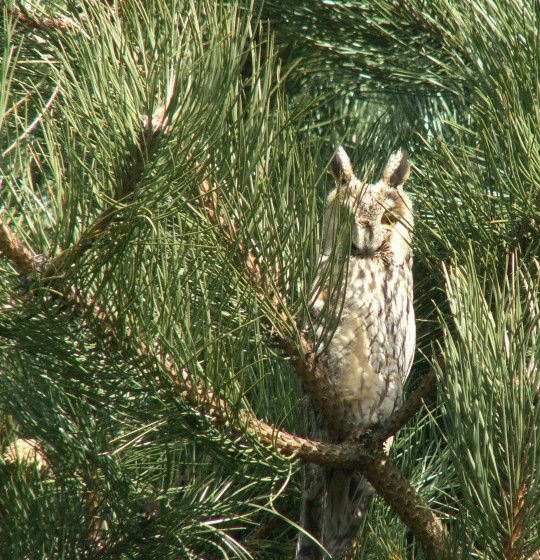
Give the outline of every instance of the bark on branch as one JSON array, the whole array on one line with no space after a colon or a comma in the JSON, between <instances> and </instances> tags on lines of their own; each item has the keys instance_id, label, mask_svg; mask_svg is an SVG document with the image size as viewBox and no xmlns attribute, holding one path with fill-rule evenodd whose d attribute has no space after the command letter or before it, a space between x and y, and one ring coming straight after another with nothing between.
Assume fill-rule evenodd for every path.
<instances>
[{"instance_id":1,"label":"bark on branch","mask_svg":"<svg viewBox=\"0 0 540 560\"><path fill-rule=\"evenodd\" d=\"M11 229L0 216L0 253L4 255L11 263L14 269L21 275L27 275L33 272L37 265L36 259L32 252L14 235Z\"/></svg>"},{"instance_id":2,"label":"bark on branch","mask_svg":"<svg viewBox=\"0 0 540 560\"><path fill-rule=\"evenodd\" d=\"M32 29L55 29L63 32L75 30L79 30L79 28L75 22L66 18L59 17L53 18L46 16L35 11L31 11L27 9L23 9L19 7L19 8L7 10L8 15L16 20L20 24Z\"/></svg>"},{"instance_id":3,"label":"bark on branch","mask_svg":"<svg viewBox=\"0 0 540 560\"><path fill-rule=\"evenodd\" d=\"M395 512L405 525L409 527L418 541L423 545L430 558L440 560L444 558L444 528L429 506L419 495L397 467L382 450L378 440L372 439L368 446L364 443L353 441L336 444L312 440L280 430L249 414L241 413L233 424L227 414L227 404L216 399L207 387L197 387L186 371L178 379L180 389L184 398L195 406L200 406L202 402L206 408L211 410L214 418L217 422L230 424L237 433L242 434L245 430L265 444L275 447L282 455L325 466L361 471L377 492ZM391 417L388 429L381 432L384 434L389 433L414 407L419 408L419 391L414 393L404 406L405 413L401 414L399 410ZM434 387L429 380L423 387L424 392L429 384ZM169 364L169 368L174 368L174 364Z\"/></svg>"},{"instance_id":4,"label":"bark on branch","mask_svg":"<svg viewBox=\"0 0 540 560\"><path fill-rule=\"evenodd\" d=\"M96 242L119 215L121 208L120 204L128 199L132 195L136 185L144 176L148 159L152 154L155 148L157 138L154 131L145 127L140 133L138 141L134 147L132 155L128 160L118 188L116 200L119 204L108 206L82 234L78 242L52 258L43 277L57 277L69 269L73 265L90 249L94 246Z\"/></svg>"}]
</instances>

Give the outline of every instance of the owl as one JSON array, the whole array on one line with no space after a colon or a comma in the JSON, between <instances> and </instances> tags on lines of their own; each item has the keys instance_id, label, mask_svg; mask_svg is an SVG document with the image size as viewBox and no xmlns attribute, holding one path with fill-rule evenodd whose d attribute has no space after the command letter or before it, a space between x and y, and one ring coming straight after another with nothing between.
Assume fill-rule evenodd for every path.
<instances>
[{"instance_id":1,"label":"owl","mask_svg":"<svg viewBox=\"0 0 540 560\"><path fill-rule=\"evenodd\" d=\"M402 188L410 173L407 153L399 150L390 157L380 180L374 184L363 183L354 175L349 158L344 149L339 146L331 163L331 170L337 186L328 196L323 223L323 244L310 312L310 320L316 334L319 357L333 381L338 399L335 405L341 412L339 426L329 425L310 397L306 396L306 432L312 438L336 443L360 437L365 430L384 422L401 402L403 385L411 369L415 345L415 326L413 305L412 256L411 246L413 223L412 202ZM362 522L373 495L373 489L359 473L310 464L305 466L299 534L296 555L296 560L340 558L350 546Z\"/></svg>"}]
</instances>

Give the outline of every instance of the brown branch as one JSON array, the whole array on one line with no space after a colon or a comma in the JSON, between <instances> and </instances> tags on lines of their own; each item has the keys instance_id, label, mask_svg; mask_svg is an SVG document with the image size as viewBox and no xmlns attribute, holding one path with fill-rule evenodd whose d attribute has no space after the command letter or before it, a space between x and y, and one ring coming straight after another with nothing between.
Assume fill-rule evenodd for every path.
<instances>
[{"instance_id":1,"label":"brown branch","mask_svg":"<svg viewBox=\"0 0 540 560\"><path fill-rule=\"evenodd\" d=\"M0 253L4 255L11 263L13 267L19 274L24 276L33 272L37 266L37 260L32 253L13 233L7 224L5 224L0 215Z\"/></svg>"},{"instance_id":2,"label":"brown branch","mask_svg":"<svg viewBox=\"0 0 540 560\"><path fill-rule=\"evenodd\" d=\"M55 277L62 274L79 260L101 237L105 231L118 217L120 209L120 205L111 205L102 212L98 217L81 235L77 243L63 251L52 259L43 276L48 277ZM158 129L145 127L141 132L131 160L127 164L123 177L120 183L116 200L119 204L126 201L133 192L138 182L143 178L148 157L154 150L156 143Z\"/></svg>"},{"instance_id":3,"label":"brown branch","mask_svg":"<svg viewBox=\"0 0 540 560\"><path fill-rule=\"evenodd\" d=\"M388 419L378 428L373 432L371 436L375 442L383 442L393 436L413 418L423 405L425 400L431 393L435 387L437 379L435 371L431 369L422 379L419 385L411 394L401 407L394 411Z\"/></svg>"},{"instance_id":4,"label":"brown branch","mask_svg":"<svg viewBox=\"0 0 540 560\"><path fill-rule=\"evenodd\" d=\"M228 403L216 396L209 386L197 384L186 370L177 371L173 362L165 356L165 361L171 378L177 386L182 397L194 407L201 408L219 424L226 425L236 433L240 435L248 433L265 445L275 448L285 457L291 457L324 466L347 469L359 469L382 497L410 529L432 558L440 560L443 556L442 547L444 533L441 523L399 470L379 448L368 448L362 443L351 441L335 444L312 440L280 430L246 412L240 412L236 419L230 416ZM115 338L115 327L103 310L83 298L79 292L72 291L70 301L83 310L85 315L96 320L107 336ZM138 345L134 342L127 342L133 345L129 353L138 357L145 363L153 362L155 352L143 345Z\"/></svg>"},{"instance_id":5,"label":"brown branch","mask_svg":"<svg viewBox=\"0 0 540 560\"><path fill-rule=\"evenodd\" d=\"M41 29L55 29L63 31L79 30L78 26L70 20L61 17L53 18L44 16L34 11L30 11L26 9L16 8L18 9L8 9L7 12L9 16L15 19L18 23L30 28L38 30Z\"/></svg>"},{"instance_id":6,"label":"brown branch","mask_svg":"<svg viewBox=\"0 0 540 560\"><path fill-rule=\"evenodd\" d=\"M369 448L360 442L351 441L335 444L307 439L276 428L246 413L240 413L236 424L232 424L227 413L227 404L215 398L208 388L195 386L188 373L184 371L179 384L180 390L185 399L196 407L202 405L210 410L213 418L220 423L226 423L240 434L247 432L264 444L275 447L283 455L319 465L345 469L358 469L374 487L377 492L388 504L424 547L432 559L442 560L443 556L444 528L429 506L419 495L397 467L381 449L374 444Z\"/></svg>"}]
</instances>

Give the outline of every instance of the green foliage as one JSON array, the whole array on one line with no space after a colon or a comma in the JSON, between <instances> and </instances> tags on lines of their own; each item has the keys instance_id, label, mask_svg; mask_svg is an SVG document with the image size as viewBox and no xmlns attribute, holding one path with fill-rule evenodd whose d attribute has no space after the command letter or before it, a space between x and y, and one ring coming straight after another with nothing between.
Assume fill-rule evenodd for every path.
<instances>
[{"instance_id":1,"label":"green foliage","mask_svg":"<svg viewBox=\"0 0 540 560\"><path fill-rule=\"evenodd\" d=\"M531 556L538 546L538 535L528 528L531 521L538 518L539 497L537 428L539 417L537 402L539 344L539 323L538 278L531 278L522 264L511 260L504 269L504 276L488 286L479 274L471 255L464 264L448 274L448 291L454 326L445 325L445 371L441 373L441 387L447 396L441 404L448 445L455 471L460 480L462 499L460 521L469 526L463 537L468 547L477 546L476 535L482 535L482 546L491 558L508 554L510 540L517 553L525 557Z\"/></svg>"},{"instance_id":2,"label":"green foliage","mask_svg":"<svg viewBox=\"0 0 540 560\"><path fill-rule=\"evenodd\" d=\"M276 341L299 336L294 326L305 324L317 259L322 200L331 186L326 169L334 140L346 145L358 176L375 180L392 149L405 145L411 150L414 169L410 183L416 207L415 268L418 349L411 386L431 367L438 371L438 395L398 436L391 454L412 484L448 526L451 554L457 558L529 558L540 548L538 396L539 332L538 272L540 197L538 14L534 1L470 2L405 0L266 2L254 8L243 3L172 0L73 3L60 1L35 5L4 2L0 16L0 209L2 221L36 254L70 257L53 283L19 277L6 258L0 258L0 442L3 453L18 437L38 441L46 467L0 463L0 556L8 558L292 558L298 513L299 475L296 465L242 430L240 409L293 432L301 433L296 376ZM377 500L359 539L357 559L423 558L423 552L389 507ZM188 401L177 386L183 371L228 404L219 424L194 394ZM246 264L250 249L255 251L264 273L259 287ZM72 294L83 294L97 313L88 314L69 301Z\"/></svg>"},{"instance_id":3,"label":"green foliage","mask_svg":"<svg viewBox=\"0 0 540 560\"><path fill-rule=\"evenodd\" d=\"M41 443L50 470L33 473L29 484L37 485L34 498L16 499L19 484L3 484L2 549L18 558L42 549L43 556L148 557L252 557L241 541L287 486L293 465L256 441L242 440L187 403L175 387L168 363L172 360L204 385L208 384L234 410L241 405L274 422L294 424L296 380L275 350L267 324L280 328L280 320L247 281L240 246L255 243L292 316L301 308L315 260L317 215L313 185L318 181L307 153L315 149L301 139L294 124L305 110L300 102L292 113L287 107L269 37L255 45L252 15L243 9L207 4L154 2L143 5L123 3L121 15L90 3L76 18L76 30L48 29L21 34L19 55L5 61L6 74L13 76L5 88L6 106L15 103L27 77L22 51L45 58L42 81L55 92L54 111L45 113L27 143L20 133L43 108L39 88L32 98L21 98L28 116L6 114L5 143L19 143L2 163L4 217L13 216L12 229L36 251L52 254L82 242L92 250L77 252L57 285L73 285L100 306L116 330L112 345L99 320L81 316L48 285L35 288L31 301L12 281L1 326L2 336L2 412L20 434ZM219 194L220 211L237 231L232 246L210 222L200 187L206 179ZM167 98L166 125L154 134L142 125ZM19 509L39 509L39 525ZM2 263L6 283L14 275L6 261ZM47 37L48 49L40 54L42 33ZM151 349L145 360L136 352L141 348ZM21 530L33 534L33 539L21 539ZM3 24L10 30L14 22L7 16ZM38 225L27 230L24 218ZM12 466L6 466L5 477L12 477ZM23 167L32 181L20 176Z\"/></svg>"}]
</instances>

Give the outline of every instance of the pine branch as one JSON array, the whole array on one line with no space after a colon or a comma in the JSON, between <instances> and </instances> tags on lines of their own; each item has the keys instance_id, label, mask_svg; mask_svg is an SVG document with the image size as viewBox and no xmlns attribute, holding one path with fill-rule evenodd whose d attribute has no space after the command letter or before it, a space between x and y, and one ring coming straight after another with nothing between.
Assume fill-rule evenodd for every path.
<instances>
[{"instance_id":1,"label":"pine branch","mask_svg":"<svg viewBox=\"0 0 540 560\"><path fill-rule=\"evenodd\" d=\"M63 17L57 17L53 18L45 16L35 11L30 11L19 6L14 9L8 9L7 12L9 16L15 19L18 23L35 30L46 29L55 29L63 32L75 30L79 30L79 28L73 21Z\"/></svg>"},{"instance_id":2,"label":"pine branch","mask_svg":"<svg viewBox=\"0 0 540 560\"><path fill-rule=\"evenodd\" d=\"M107 228L118 216L121 207L117 205L111 205L103 211L99 217L83 232L78 242L53 258L44 274L44 278L57 276L71 267L89 250L93 247L97 240L101 238ZM133 192L136 185L144 176L148 159L152 154L156 145L156 128L143 127L141 131L133 153L131 159L127 162L123 177L120 183L116 200L119 204L125 202ZM162 121L160 126L165 126Z\"/></svg>"},{"instance_id":3,"label":"pine branch","mask_svg":"<svg viewBox=\"0 0 540 560\"><path fill-rule=\"evenodd\" d=\"M4 255L11 263L14 269L22 276L32 273L38 267L38 260L33 254L13 233L7 224L5 223L0 214L0 253Z\"/></svg>"},{"instance_id":4,"label":"pine branch","mask_svg":"<svg viewBox=\"0 0 540 560\"><path fill-rule=\"evenodd\" d=\"M373 441L369 447L362 443L351 441L335 444L307 439L276 428L246 413L240 413L236 425L232 424L227 412L228 404L217 398L205 387L196 385L185 370L178 379L179 387L185 399L195 406L203 405L208 413L219 423L228 425L240 435L246 431L264 444L274 446L285 456L291 456L304 461L320 465L351 470L358 469L374 487L378 494L382 497L425 548L432 559L443 559L444 529L439 519L434 515L429 506L418 494L397 467L381 449L378 442ZM412 397L412 402L407 401L404 407L408 414L419 401L416 391ZM397 420L404 417L396 413L391 426L395 427ZM169 371L174 375L174 365L169 363Z\"/></svg>"},{"instance_id":5,"label":"pine branch","mask_svg":"<svg viewBox=\"0 0 540 560\"><path fill-rule=\"evenodd\" d=\"M168 373L174 379L183 398L196 408L203 407L204 413L210 416L219 424L225 425L233 432L241 436L247 433L266 445L274 447L283 455L319 465L350 470L358 469L374 487L377 492L388 504L424 547L430 558L440 560L444 558L444 546L445 532L440 520L436 517L427 503L423 500L396 466L382 450L378 442L373 442L369 447L362 443L351 441L335 444L312 440L280 430L248 413L240 412L235 419L228 414L229 406L227 402L218 398L208 385L197 384L186 370L178 372L172 360L167 360ZM148 348L140 347L135 350L140 359L147 361L150 355ZM406 403L407 414L419 402L415 392L411 404Z\"/></svg>"},{"instance_id":6,"label":"pine branch","mask_svg":"<svg viewBox=\"0 0 540 560\"><path fill-rule=\"evenodd\" d=\"M382 443L394 435L412 419L424 404L425 400L435 388L437 379L435 371L433 369L422 378L419 386L414 390L406 401L396 410L391 415L386 422L374 431L371 435L374 441Z\"/></svg>"}]
</instances>

